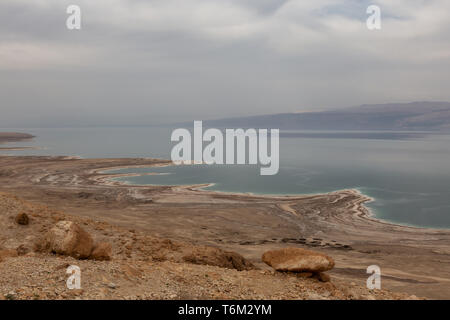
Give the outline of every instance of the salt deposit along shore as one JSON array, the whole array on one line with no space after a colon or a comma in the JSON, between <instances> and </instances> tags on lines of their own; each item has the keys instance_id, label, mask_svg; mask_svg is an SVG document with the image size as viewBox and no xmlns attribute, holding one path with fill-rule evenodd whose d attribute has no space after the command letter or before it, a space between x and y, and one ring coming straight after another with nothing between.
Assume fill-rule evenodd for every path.
<instances>
[{"instance_id":1,"label":"salt deposit along shore","mask_svg":"<svg viewBox=\"0 0 450 320\"><path fill-rule=\"evenodd\" d=\"M425 229L397 225L375 219L363 204L371 199L355 190L342 190L326 194L289 196L265 196L222 193L203 190L197 186L136 186L124 184L110 180L117 175L107 174L107 169L140 166L161 166L170 165L171 161L156 159L80 159L69 157L31 156L1 156L0 161L0 191L15 195L34 204L42 204L59 211L84 219L96 220L124 228L132 229L152 236L197 246L211 246L238 253L262 270L271 269L261 261L262 254L269 250L290 247L310 249L327 254L335 259L335 266L329 273L334 284L342 282L350 286L365 286L367 277L366 268L370 265L379 265L382 273L382 288L428 298L450 298L450 230Z\"/></svg>"}]
</instances>

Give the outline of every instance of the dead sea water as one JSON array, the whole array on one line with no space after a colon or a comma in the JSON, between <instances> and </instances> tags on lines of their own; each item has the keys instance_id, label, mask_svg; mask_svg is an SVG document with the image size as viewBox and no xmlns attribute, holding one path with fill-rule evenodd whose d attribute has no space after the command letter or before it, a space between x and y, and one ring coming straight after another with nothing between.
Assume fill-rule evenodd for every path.
<instances>
[{"instance_id":1,"label":"dead sea water","mask_svg":"<svg viewBox=\"0 0 450 320\"><path fill-rule=\"evenodd\" d=\"M423 227L450 228L450 135L418 132L341 132L298 131L280 133L280 172L274 176L260 176L258 166L251 165L214 165L176 166L156 168L122 169L114 172L148 173L153 172L166 174L119 178L120 180L135 184L153 184L172 185L212 183L211 190L230 192L248 192L262 194L298 194L327 192L341 189L356 188L376 200L367 204L377 217L396 223ZM43 148L38 150L0 151L0 154L32 155L73 155L87 158L106 157L142 157L169 158L172 145L170 141L171 128L134 128L107 128L24 129L19 128L0 130L26 132L37 136L34 140L7 144L2 146L27 146Z\"/></svg>"}]
</instances>

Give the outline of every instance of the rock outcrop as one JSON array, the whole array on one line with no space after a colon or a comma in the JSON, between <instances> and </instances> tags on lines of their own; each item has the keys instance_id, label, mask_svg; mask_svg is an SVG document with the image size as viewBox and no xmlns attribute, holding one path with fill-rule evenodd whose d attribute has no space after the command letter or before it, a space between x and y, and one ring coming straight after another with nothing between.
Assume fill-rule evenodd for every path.
<instances>
[{"instance_id":1,"label":"rock outcrop","mask_svg":"<svg viewBox=\"0 0 450 320\"><path fill-rule=\"evenodd\" d=\"M317 273L327 271L334 267L334 260L330 257L321 253L300 248L285 248L283 249L273 250L265 252L262 257L262 261L264 262L278 271L293 272L308 272Z\"/></svg>"},{"instance_id":2,"label":"rock outcrop","mask_svg":"<svg viewBox=\"0 0 450 320\"><path fill-rule=\"evenodd\" d=\"M93 240L91 236L76 223L69 221L60 221L37 243L36 248L37 251L44 251L73 257L79 259L84 259L89 258L93 249Z\"/></svg>"},{"instance_id":3,"label":"rock outcrop","mask_svg":"<svg viewBox=\"0 0 450 320\"><path fill-rule=\"evenodd\" d=\"M246 270L250 270L255 269L254 265L239 254L234 252L226 251L213 247L208 247L194 247L191 252L182 257L185 262L194 264L207 265L217 266L222 268L235 269L241 271Z\"/></svg>"}]
</instances>

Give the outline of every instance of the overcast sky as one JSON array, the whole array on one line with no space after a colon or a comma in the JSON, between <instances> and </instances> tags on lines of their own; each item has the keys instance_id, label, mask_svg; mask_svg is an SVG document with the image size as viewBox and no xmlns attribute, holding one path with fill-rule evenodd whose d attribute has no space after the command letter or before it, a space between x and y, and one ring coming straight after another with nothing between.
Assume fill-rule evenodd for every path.
<instances>
[{"instance_id":1,"label":"overcast sky","mask_svg":"<svg viewBox=\"0 0 450 320\"><path fill-rule=\"evenodd\" d=\"M450 100L450 1L446 0L285 0L0 0L0 127L25 126L119 124L141 124L271 113L311 111L370 103L404 102L418 100ZM82 14L82 30L67 30L66 25L66 7L71 4L80 5ZM379 5L382 13L382 30L369 31L366 26L366 9L369 4Z\"/></svg>"}]
</instances>

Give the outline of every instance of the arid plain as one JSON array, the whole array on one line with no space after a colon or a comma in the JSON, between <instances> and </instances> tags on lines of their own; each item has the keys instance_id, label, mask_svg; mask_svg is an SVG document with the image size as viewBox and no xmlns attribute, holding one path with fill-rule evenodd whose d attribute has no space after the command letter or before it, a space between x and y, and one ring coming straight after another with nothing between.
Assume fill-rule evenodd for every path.
<instances>
[{"instance_id":1,"label":"arid plain","mask_svg":"<svg viewBox=\"0 0 450 320\"><path fill-rule=\"evenodd\" d=\"M71 157L21 156L1 156L0 161L0 191L16 195L22 199L76 216L106 222L116 226L138 230L152 236L197 245L213 246L239 253L258 267L266 271L270 268L261 262L261 256L266 250L290 246L313 249L327 254L335 259L337 265L330 273L332 280L343 281L350 285L365 286L367 266L375 264L381 267L383 289L429 298L450 298L450 231L417 228L395 225L374 219L364 206L368 198L354 190L344 190L319 195L275 197L221 193L201 190L200 186L130 186L111 181L114 176L103 172L107 169L136 166L157 166L170 165L170 161L153 159L79 159Z\"/></svg>"}]
</instances>

